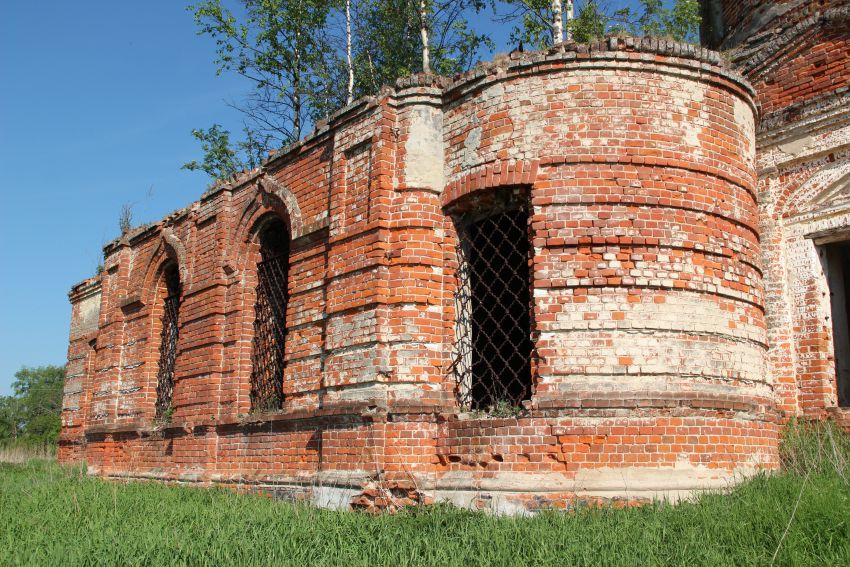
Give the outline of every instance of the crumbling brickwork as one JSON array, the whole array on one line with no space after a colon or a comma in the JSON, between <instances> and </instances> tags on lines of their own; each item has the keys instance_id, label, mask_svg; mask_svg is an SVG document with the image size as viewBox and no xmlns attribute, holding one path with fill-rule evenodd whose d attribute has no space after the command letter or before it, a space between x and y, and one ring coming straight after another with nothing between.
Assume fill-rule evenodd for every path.
<instances>
[{"instance_id":1,"label":"crumbling brickwork","mask_svg":"<svg viewBox=\"0 0 850 567\"><path fill-rule=\"evenodd\" d=\"M736 72L716 52L661 40L614 38L587 46L565 45L546 53L513 55L451 80L417 75L337 113L305 140L275 154L261 168L212 187L198 201L154 224L131 231L106 247L104 273L72 289L73 316L60 459L87 461L91 474L247 486L327 506L388 507L444 498L465 506L512 511L564 506L576 498L630 502L717 487L777 464L778 429L788 415L836 413L836 378L823 270L818 272L817 238L831 238L850 213L819 215L811 209L842 202L849 138L823 116L846 116L846 26L819 14L806 48L776 49L773 41L738 46ZM481 401L457 368L476 368L473 334L485 327L460 315L483 296L461 276L474 267L467 225L504 211L517 211L527 234L527 290L527 318L531 361L515 370L528 384L506 408ZM276 222L288 233L281 396L272 409L251 404L259 334L266 253L260 244ZM178 336L169 409L156 415L163 396L164 298L176 288L164 281L174 269L179 276ZM734 20L736 7L720 3L722 16ZM755 24L736 20L729 34ZM790 100L783 85L798 89Z\"/></svg>"},{"instance_id":2,"label":"crumbling brickwork","mask_svg":"<svg viewBox=\"0 0 850 567\"><path fill-rule=\"evenodd\" d=\"M770 350L770 371L777 383L779 407L785 414L848 419L838 395L838 383L847 381L838 376L835 368L846 365L845 341L833 341L834 334L846 334L847 315L833 313L832 306L844 303L844 286L829 282L828 244L846 241L850 236L848 193L850 189L850 48L850 3L843 1L796 2L764 3L760 10L771 17L748 18L742 10L733 22L737 34L732 55L737 68L753 83L762 115L757 135L761 233L765 262L766 303Z\"/></svg>"}]
</instances>

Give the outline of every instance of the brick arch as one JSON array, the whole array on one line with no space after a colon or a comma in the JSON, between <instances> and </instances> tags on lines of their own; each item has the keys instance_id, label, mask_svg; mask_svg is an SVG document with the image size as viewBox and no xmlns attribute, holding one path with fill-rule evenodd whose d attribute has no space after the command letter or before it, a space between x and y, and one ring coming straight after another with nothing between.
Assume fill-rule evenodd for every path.
<instances>
[{"instance_id":1,"label":"brick arch","mask_svg":"<svg viewBox=\"0 0 850 567\"><path fill-rule=\"evenodd\" d=\"M260 234L269 223L278 220L290 231L286 210L279 206L264 207L255 200L253 206L247 208L243 217L244 225L239 232L231 258L238 282L236 290L229 299L230 308L247 315L234 322L238 344L239 359L237 363L242 370L236 389L236 403L237 411L243 413L251 410L250 394L251 358L254 336L254 318L256 298L256 290L258 283L257 264L261 258ZM293 236L291 231L289 237L291 243ZM290 259L292 251L290 244Z\"/></svg>"},{"instance_id":2,"label":"brick arch","mask_svg":"<svg viewBox=\"0 0 850 567\"><path fill-rule=\"evenodd\" d=\"M789 187L780 197L777 203L777 209L782 219L810 209L814 206L835 196L850 185L850 152L842 156L836 156L836 160L818 168L800 183Z\"/></svg>"},{"instance_id":3,"label":"brick arch","mask_svg":"<svg viewBox=\"0 0 850 567\"><path fill-rule=\"evenodd\" d=\"M181 303L188 287L189 276L186 249L180 238L176 236L170 228L162 229L160 238L145 267L141 300L146 307L147 319L144 336L147 343L144 347L146 363L142 371L143 379L144 402L141 408L142 414L151 419L156 418L157 383L161 342L160 336L164 308L163 299L168 294L165 278L166 266L176 264L179 275Z\"/></svg>"},{"instance_id":4,"label":"brick arch","mask_svg":"<svg viewBox=\"0 0 850 567\"><path fill-rule=\"evenodd\" d=\"M295 195L287 188L269 176L258 180L258 195L264 196L268 196L270 201L277 200L283 207L286 213L281 215L287 223L290 233L291 238L294 239L303 235L303 225L302 214ZM270 203L271 207L280 210L272 203Z\"/></svg>"},{"instance_id":5,"label":"brick arch","mask_svg":"<svg viewBox=\"0 0 850 567\"><path fill-rule=\"evenodd\" d=\"M177 263L181 284L185 290L189 280L189 275L186 249L182 242L171 229L164 229L161 233L160 241L149 258L145 266L143 284L141 292L143 302L148 305L155 297L157 284L162 274L163 267L169 259Z\"/></svg>"},{"instance_id":6,"label":"brick arch","mask_svg":"<svg viewBox=\"0 0 850 567\"><path fill-rule=\"evenodd\" d=\"M482 165L450 182L441 195L441 205L445 208L450 208L478 193L484 194L489 190L501 187L520 186L532 186L537 179L540 160L501 160Z\"/></svg>"},{"instance_id":7,"label":"brick arch","mask_svg":"<svg viewBox=\"0 0 850 567\"><path fill-rule=\"evenodd\" d=\"M261 256L259 236L268 223L274 219L282 221L289 233L290 242L303 234L303 225L300 207L291 191L271 178L265 177L257 182L254 196L246 203L238 217L232 237L233 244L229 259L230 265L226 272L238 280L238 291L229 298L230 308L249 315L235 322L239 356L236 364L242 369L240 381L236 387L236 407L238 412L244 413L250 411L250 386L251 365L250 358L254 334L254 309L256 298L257 275L256 266Z\"/></svg>"},{"instance_id":8,"label":"brick arch","mask_svg":"<svg viewBox=\"0 0 850 567\"><path fill-rule=\"evenodd\" d=\"M788 322L788 367L783 368L779 381L783 383L785 403L792 411L799 411L810 417L818 417L827 409L835 406L835 369L833 355L833 332L829 317L828 285L819 252L814 242L805 236L827 228L837 228L843 221L841 216L834 216L829 213L837 205L846 206L850 183L850 152L846 151L821 157L793 168L782 181L782 188L776 200L775 217L778 222L778 239L783 250L781 264L775 268L777 277L783 279L786 305Z\"/></svg>"},{"instance_id":9,"label":"brick arch","mask_svg":"<svg viewBox=\"0 0 850 567\"><path fill-rule=\"evenodd\" d=\"M229 274L236 272L251 264L252 253L252 243L256 244L256 236L266 216L274 215L280 218L286 225L291 241L303 235L304 231L301 211L296 198L291 191L273 179L266 177L257 182L255 196L245 204L236 222L236 227L232 234L234 244L229 255Z\"/></svg>"}]
</instances>

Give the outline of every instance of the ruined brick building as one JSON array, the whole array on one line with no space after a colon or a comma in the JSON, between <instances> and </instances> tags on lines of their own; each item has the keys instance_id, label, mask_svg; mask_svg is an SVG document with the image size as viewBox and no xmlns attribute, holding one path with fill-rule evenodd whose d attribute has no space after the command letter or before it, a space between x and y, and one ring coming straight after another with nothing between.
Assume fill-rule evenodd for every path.
<instances>
[{"instance_id":1,"label":"ruined brick building","mask_svg":"<svg viewBox=\"0 0 850 567\"><path fill-rule=\"evenodd\" d=\"M377 506L436 498L503 511L562 505L574 498L635 500L721 486L760 469L776 467L780 425L792 415L850 421L850 40L850 6L847 1L705 1L704 48L653 39L613 38L587 46L566 44L544 53L513 55L451 80L417 75L340 111L306 139L275 154L259 169L212 187L195 203L106 245L104 273L75 286L60 453L62 461L85 461L93 475L246 486L334 506Z\"/></svg>"}]
</instances>

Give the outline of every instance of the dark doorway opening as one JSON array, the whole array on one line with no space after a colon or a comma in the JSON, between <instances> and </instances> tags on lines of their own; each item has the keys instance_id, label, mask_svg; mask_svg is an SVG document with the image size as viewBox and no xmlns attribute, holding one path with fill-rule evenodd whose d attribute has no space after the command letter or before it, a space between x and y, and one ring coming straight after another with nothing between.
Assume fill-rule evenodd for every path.
<instances>
[{"instance_id":1,"label":"dark doorway opening","mask_svg":"<svg viewBox=\"0 0 850 567\"><path fill-rule=\"evenodd\" d=\"M850 240L828 244L822 247L821 253L830 293L831 314L838 399L838 407L850 407L850 301L848 295L850 288Z\"/></svg>"}]
</instances>

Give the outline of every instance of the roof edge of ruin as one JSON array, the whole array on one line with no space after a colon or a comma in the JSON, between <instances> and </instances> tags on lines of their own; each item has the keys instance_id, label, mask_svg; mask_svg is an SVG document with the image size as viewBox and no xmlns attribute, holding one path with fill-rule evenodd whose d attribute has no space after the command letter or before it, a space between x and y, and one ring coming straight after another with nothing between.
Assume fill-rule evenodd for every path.
<instances>
[{"instance_id":1,"label":"roof edge of ruin","mask_svg":"<svg viewBox=\"0 0 850 567\"><path fill-rule=\"evenodd\" d=\"M651 36L637 37L618 35L609 35L602 39L587 43L569 41L558 44L546 50L526 52L514 52L477 65L469 71L450 77L434 74L419 73L397 79L393 85L386 85L375 95L364 96L331 114L325 119L318 122L316 128L301 139L273 151L261 165L263 171L274 162L290 157L306 146L361 114L379 105L384 99L398 97L405 89L428 88L441 90L444 94L461 89L465 86L491 76L516 72L529 66L550 64L569 61L608 60L639 63L664 63L655 58L659 56L691 61L701 71L717 74L737 84L753 98L756 92L747 79L735 70L733 63L725 58L720 52L689 43ZM630 59L627 54L644 54L644 59Z\"/></svg>"},{"instance_id":2,"label":"roof edge of ruin","mask_svg":"<svg viewBox=\"0 0 850 567\"><path fill-rule=\"evenodd\" d=\"M669 65L675 67L688 67L701 73L717 75L737 85L751 98L756 97L755 89L745 77L737 71L732 62L719 52L694 44L650 36L640 37L611 35L591 43L563 42L544 51L530 52L515 52L491 62L478 65L475 69L455 77L445 89L446 94L463 90L490 78L505 77L523 72L530 68L544 68L561 63L591 63L595 61L611 61L615 63L650 64ZM684 61L678 63L664 59Z\"/></svg>"},{"instance_id":3,"label":"roof edge of ruin","mask_svg":"<svg viewBox=\"0 0 850 567\"><path fill-rule=\"evenodd\" d=\"M568 62L609 61L628 63L666 64L660 57L690 61L688 65L700 72L719 75L736 84L754 98L755 92L750 83L733 69L733 65L718 52L698 45L654 37L638 37L612 35L591 43L563 42L543 51L515 52L480 63L469 71L451 77L420 73L397 79L394 84L382 87L376 95L365 96L336 111L317 123L316 128L302 139L275 150L256 168L235 173L228 179L215 181L191 204L175 211L156 221L134 228L103 246L104 256L111 254L123 243L131 245L146 238L176 219L188 213L196 203L206 201L224 191L235 191L276 170L279 163L297 155L305 148L315 144L318 140L384 103L387 99L402 98L411 91L429 90L437 97L460 93L466 89L474 88L491 78L496 80L527 71L531 67L538 67Z\"/></svg>"},{"instance_id":4,"label":"roof edge of ruin","mask_svg":"<svg viewBox=\"0 0 850 567\"><path fill-rule=\"evenodd\" d=\"M100 292L102 283L100 274L97 274L72 285L68 293L69 300L74 303L87 298Z\"/></svg>"}]
</instances>

